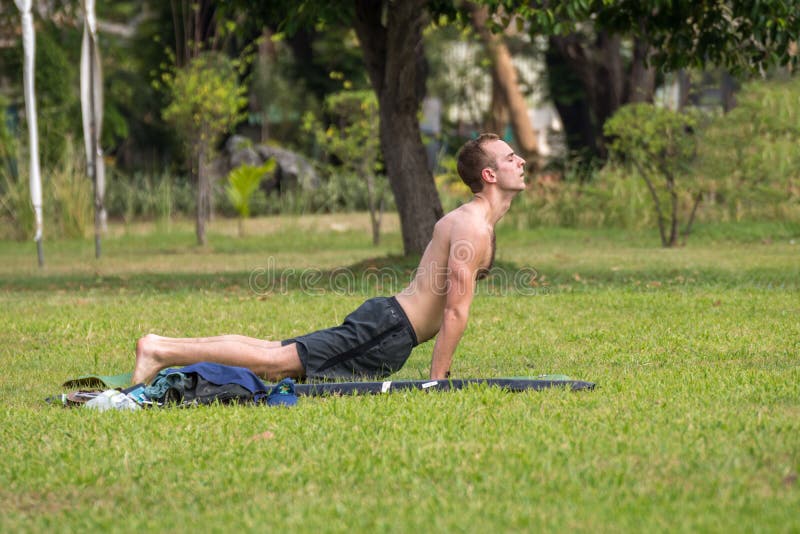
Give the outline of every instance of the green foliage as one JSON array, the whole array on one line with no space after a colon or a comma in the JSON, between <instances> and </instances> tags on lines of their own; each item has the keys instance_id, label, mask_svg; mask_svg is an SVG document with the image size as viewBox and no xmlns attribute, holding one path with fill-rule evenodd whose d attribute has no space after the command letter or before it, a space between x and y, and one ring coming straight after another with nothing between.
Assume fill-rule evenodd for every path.
<instances>
[{"instance_id":1,"label":"green foliage","mask_svg":"<svg viewBox=\"0 0 800 534\"><path fill-rule=\"evenodd\" d=\"M65 237L72 238L83 237L87 229L93 222L93 192L91 182L87 179L83 161L78 155L71 140L67 138L61 160L57 164L41 169L44 237ZM18 172L12 172L7 168L0 169L0 221L7 221L0 236L20 240L26 240L32 237L35 229L35 219L30 197L28 162L25 158L20 163Z\"/></svg>"},{"instance_id":2,"label":"green foliage","mask_svg":"<svg viewBox=\"0 0 800 534\"><path fill-rule=\"evenodd\" d=\"M246 218L250 216L250 202L254 193L258 188L260 183L265 175L273 171L276 165L274 160L270 159L264 165L260 166L242 165L232 170L228 177L228 183L225 190L228 198L233 206L242 218Z\"/></svg>"},{"instance_id":3,"label":"green foliage","mask_svg":"<svg viewBox=\"0 0 800 534\"><path fill-rule=\"evenodd\" d=\"M0 93L0 221L8 221L6 237L18 239L26 239L34 226L34 215L30 199L27 178L20 176L18 159L20 155L19 143L10 130L7 120L6 110L9 104L5 97Z\"/></svg>"},{"instance_id":4,"label":"green foliage","mask_svg":"<svg viewBox=\"0 0 800 534\"><path fill-rule=\"evenodd\" d=\"M636 2L625 0L571 0L533 5L529 2L516 0L484 0L495 9L502 8L504 23L513 14L530 21L530 30L538 35L570 33L587 24L616 33L646 38L655 50L650 62L664 70L717 65L738 73L763 72L773 65L800 64L800 56L790 54L790 44L800 39L800 15L796 3L777 0L758 2L747 0L715 0L693 1L651 0Z\"/></svg>"},{"instance_id":5,"label":"green foliage","mask_svg":"<svg viewBox=\"0 0 800 534\"><path fill-rule=\"evenodd\" d=\"M166 172L161 174L147 174L140 172L129 175L119 172L115 172L112 168L109 174L106 192L106 207L109 217L118 218L130 225L137 219L156 220L167 224L173 215L190 216L195 210L194 189L188 177L172 176Z\"/></svg>"},{"instance_id":6,"label":"green foliage","mask_svg":"<svg viewBox=\"0 0 800 534\"><path fill-rule=\"evenodd\" d=\"M162 81L172 100L162 113L164 119L173 124L184 141L189 158L191 173L197 182L196 223L196 232L199 246L206 246L206 224L211 214L211 185L206 166L223 135L231 130L244 116L242 110L247 102L245 88L239 85L236 67L242 67L241 62L234 61L219 53L205 52L194 57L183 67L163 74Z\"/></svg>"},{"instance_id":7,"label":"green foliage","mask_svg":"<svg viewBox=\"0 0 800 534\"><path fill-rule=\"evenodd\" d=\"M82 139L81 113L80 109L78 67L55 38L58 33L54 26L46 25L42 30L37 32L35 81L36 85L39 140L41 163L44 168L58 165L68 150L67 138L71 137L77 141Z\"/></svg>"},{"instance_id":8,"label":"green foliage","mask_svg":"<svg viewBox=\"0 0 800 534\"><path fill-rule=\"evenodd\" d=\"M0 171L2 178L0 182L0 221L4 222L1 226L0 237L18 240L26 240L33 237L35 229L35 216L30 196L28 177L17 172L13 172L8 168L4 166Z\"/></svg>"},{"instance_id":9,"label":"green foliage","mask_svg":"<svg viewBox=\"0 0 800 534\"><path fill-rule=\"evenodd\" d=\"M379 160L379 125L378 104L374 92L368 90L356 91L344 90L330 95L325 99L324 109L332 118L332 124L325 129L311 116L306 116L306 131L313 132L319 145L328 155L337 158L343 167L356 171L363 175L373 174L381 168Z\"/></svg>"},{"instance_id":10,"label":"green foliage","mask_svg":"<svg viewBox=\"0 0 800 534\"><path fill-rule=\"evenodd\" d=\"M800 154L797 143L800 138L800 78L795 77L787 81L755 82L748 84L737 95L737 106L727 114L715 116L699 130L698 158L693 168L697 178L717 201L726 205L729 217L734 220L768 216L767 210L771 208L777 211L772 216L780 216L785 210L800 209Z\"/></svg>"},{"instance_id":11,"label":"green foliage","mask_svg":"<svg viewBox=\"0 0 800 534\"><path fill-rule=\"evenodd\" d=\"M16 160L18 147L16 140L12 133L8 123L7 111L9 104L8 100L0 93L0 164L3 169L11 168Z\"/></svg>"},{"instance_id":12,"label":"green foliage","mask_svg":"<svg viewBox=\"0 0 800 534\"><path fill-rule=\"evenodd\" d=\"M193 59L187 66L164 73L160 79L171 98L170 104L163 110L163 117L176 128L180 137L184 139L190 154L195 157L204 154L208 157L223 135L231 130L243 117L242 110L247 104L245 88L238 83L238 76L235 63L222 54L206 52Z\"/></svg>"},{"instance_id":13,"label":"green foliage","mask_svg":"<svg viewBox=\"0 0 800 534\"><path fill-rule=\"evenodd\" d=\"M609 165L597 172L591 181L581 182L566 180L554 180L551 175L543 175L515 200L506 218L512 226L518 228L553 227L576 228L621 228L637 231L651 227L655 219L649 194L645 184L619 166Z\"/></svg>"},{"instance_id":14,"label":"green foliage","mask_svg":"<svg viewBox=\"0 0 800 534\"><path fill-rule=\"evenodd\" d=\"M43 210L52 210L50 221L55 223L55 227L51 233L57 236L76 238L83 237L88 229L93 223L93 187L91 181L87 178L83 158L79 157L72 143L67 142L62 160L59 165L52 167L43 181L43 188L49 190L49 194L43 200Z\"/></svg>"},{"instance_id":15,"label":"green foliage","mask_svg":"<svg viewBox=\"0 0 800 534\"><path fill-rule=\"evenodd\" d=\"M676 112L648 104L632 104L623 107L604 125L604 133L612 139L609 147L613 155L636 169L650 190L663 246L676 246L678 237L679 188L694 191L688 182L689 165L696 152L696 138L690 133L696 126L696 119L690 114Z\"/></svg>"},{"instance_id":16,"label":"green foliage","mask_svg":"<svg viewBox=\"0 0 800 534\"><path fill-rule=\"evenodd\" d=\"M265 214L302 214L325 213L343 213L359 211L369 211L370 201L370 194L366 182L357 174L343 170L336 172L332 168L329 174L321 181L320 186L314 189L292 189L288 191L281 191L280 195L274 194L267 196L264 206L259 206L258 210L254 209L254 213ZM384 212L394 208L393 197L387 189L384 199Z\"/></svg>"},{"instance_id":17,"label":"green foliage","mask_svg":"<svg viewBox=\"0 0 800 534\"><path fill-rule=\"evenodd\" d=\"M320 123L311 115L305 116L305 129L314 134L318 144L329 156L338 160L339 165L328 170L332 174L342 172L357 176L367 187L367 202L373 225L373 242L378 245L380 223L388 182L380 172L382 168L380 145L379 116L378 103L374 93L369 90L356 91L344 90L330 95L326 98L324 106L326 111L332 118L332 125L323 129Z\"/></svg>"},{"instance_id":18,"label":"green foliage","mask_svg":"<svg viewBox=\"0 0 800 534\"><path fill-rule=\"evenodd\" d=\"M800 221L800 153L796 149L796 141L800 136L798 117L800 88L798 78L783 81L755 82L747 85L737 94L738 106L726 115L698 116L694 122L694 142L688 138L685 154L689 156L688 165L670 161L679 177L676 186L678 220L709 223L723 221L780 221L794 226ZM591 179L578 183L570 178L570 168L565 168L562 179L548 180L546 175L531 183L528 190L515 200L507 217L513 226L520 228L547 226L590 228L611 227L642 230L658 225L653 197L632 158L624 156L622 164L613 161L601 169L592 171ZM654 180L661 206L670 204L665 181ZM650 177L658 176L658 158L652 158L645 166ZM633 120L642 128L650 119ZM696 146L696 155L692 158L691 144Z\"/></svg>"},{"instance_id":19,"label":"green foliage","mask_svg":"<svg viewBox=\"0 0 800 534\"><path fill-rule=\"evenodd\" d=\"M254 194L258 189L263 177L274 170L276 163L272 158L260 166L242 165L232 170L229 175L225 190L227 197L234 208L239 214L241 220L249 218L251 210L251 202ZM240 223L240 236L243 232L243 227Z\"/></svg>"}]
</instances>

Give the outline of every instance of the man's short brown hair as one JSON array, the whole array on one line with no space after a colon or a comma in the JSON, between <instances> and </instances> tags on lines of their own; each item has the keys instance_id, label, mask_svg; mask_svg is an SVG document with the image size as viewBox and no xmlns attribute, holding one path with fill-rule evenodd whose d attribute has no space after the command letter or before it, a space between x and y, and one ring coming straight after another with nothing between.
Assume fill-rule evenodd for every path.
<instances>
[{"instance_id":1,"label":"man's short brown hair","mask_svg":"<svg viewBox=\"0 0 800 534\"><path fill-rule=\"evenodd\" d=\"M466 142L459 151L457 158L457 171L462 180L470 189L474 193L480 192L483 189L482 170L488 167L497 171L497 163L494 157L488 153L483 149L483 145L492 141L499 140L499 136L492 133L484 133L475 139Z\"/></svg>"}]
</instances>

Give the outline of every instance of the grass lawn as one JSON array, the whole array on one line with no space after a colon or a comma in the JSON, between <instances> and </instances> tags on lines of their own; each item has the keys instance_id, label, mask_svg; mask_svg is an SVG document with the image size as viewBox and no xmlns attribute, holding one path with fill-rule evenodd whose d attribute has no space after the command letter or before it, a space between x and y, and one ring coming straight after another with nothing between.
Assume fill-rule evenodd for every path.
<instances>
[{"instance_id":1,"label":"grass lawn","mask_svg":"<svg viewBox=\"0 0 800 534\"><path fill-rule=\"evenodd\" d=\"M371 247L366 214L270 218L248 221L246 238L235 238L235 221L214 221L208 249L196 249L190 223L178 222L167 228L112 226L98 262L90 240L45 242L46 267L38 270L32 243L0 243L0 532L21 531L285 531L586 531L799 532L800 516L800 228L777 224L700 226L684 248L661 250L655 232L499 228L498 271L475 300L469 327L456 356L452 373L459 377L515 376L560 373L599 384L594 392L549 391L511 394L487 386L446 393L409 392L383 396L304 399L293 409L212 406L207 408L105 413L49 406L42 399L60 392L63 380L92 371L111 375L131 370L134 340L146 332L183 336L237 333L276 340L337 323L367 296L393 288L387 280L335 291L336 267L353 266L356 279L371 265L387 268L401 284L411 264L396 257L402 246L395 219L388 219L382 246ZM432 343L418 346L397 378L421 378L427 375ZM522 268L537 273L532 285L513 281ZM253 285L258 272L273 275L270 287ZM318 275L309 291L301 273Z\"/></svg>"}]
</instances>

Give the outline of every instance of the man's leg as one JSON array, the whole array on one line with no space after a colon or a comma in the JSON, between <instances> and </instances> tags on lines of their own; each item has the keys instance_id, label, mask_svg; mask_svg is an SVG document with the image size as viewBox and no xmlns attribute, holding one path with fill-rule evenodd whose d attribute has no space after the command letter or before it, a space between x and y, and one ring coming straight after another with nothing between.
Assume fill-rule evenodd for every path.
<instances>
[{"instance_id":1,"label":"man's leg","mask_svg":"<svg viewBox=\"0 0 800 534\"><path fill-rule=\"evenodd\" d=\"M228 335L204 338L170 338L150 334L138 340L136 350L136 362L133 374L133 383L148 382L162 369L172 366L184 366L201 362L211 362L247 368L273 382L286 377L301 378L305 373L294 343L284 346L278 341L268 341L237 335Z\"/></svg>"}]
</instances>

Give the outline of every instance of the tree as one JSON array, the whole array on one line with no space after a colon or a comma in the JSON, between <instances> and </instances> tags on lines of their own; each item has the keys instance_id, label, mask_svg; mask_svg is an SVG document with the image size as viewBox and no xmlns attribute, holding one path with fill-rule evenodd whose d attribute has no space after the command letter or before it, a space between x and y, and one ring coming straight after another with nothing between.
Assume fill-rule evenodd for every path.
<instances>
[{"instance_id":1,"label":"tree","mask_svg":"<svg viewBox=\"0 0 800 534\"><path fill-rule=\"evenodd\" d=\"M199 245L206 245L206 223L209 219L211 187L206 165L219 141L242 117L241 111L246 104L245 92L238 82L238 74L233 63L221 54L208 52L191 59L186 66L164 74L162 80L172 100L163 112L164 119L174 125L178 133L184 140L191 166L191 172L197 183L196 234Z\"/></svg>"},{"instance_id":2,"label":"tree","mask_svg":"<svg viewBox=\"0 0 800 534\"><path fill-rule=\"evenodd\" d=\"M498 112L497 107L507 108L515 139L524 158L534 162L538 156L539 150L537 137L528 113L528 107L519 85L516 69L512 62L511 55L504 41L500 32L492 32L489 22L490 16L488 6L478 4L471 2L465 2L472 24L484 43L491 59L493 87L493 119L497 118ZM495 131L502 133L500 129L495 127Z\"/></svg>"},{"instance_id":3,"label":"tree","mask_svg":"<svg viewBox=\"0 0 800 534\"><path fill-rule=\"evenodd\" d=\"M644 39L632 39L632 53L629 59L624 58L623 38L606 30L589 29L564 35L554 35L549 38L548 66L551 70L562 61L572 73L585 100L586 112L579 108L576 115L570 107L570 99L562 97L559 86L551 84L551 94L557 108L563 117L569 146L573 149L587 148L589 154L602 157L607 156L602 131L603 124L625 103L652 102L655 88L656 74L654 67L645 64L652 49Z\"/></svg>"},{"instance_id":4,"label":"tree","mask_svg":"<svg viewBox=\"0 0 800 534\"><path fill-rule=\"evenodd\" d=\"M605 125L604 132L611 140L610 147L613 154L636 169L650 191L657 218L662 247L675 247L678 243L679 205L679 189L691 176L689 165L696 152L696 140L691 132L696 126L696 122L691 115L640 103L623 106Z\"/></svg>"},{"instance_id":5,"label":"tree","mask_svg":"<svg viewBox=\"0 0 800 534\"><path fill-rule=\"evenodd\" d=\"M550 66L565 62L580 85L589 109L581 109L574 99L566 105L556 97L556 102L566 118L565 125L574 141L591 142L593 151L603 154L602 124L624 103L646 101L651 99L654 69L666 72L692 67L719 66L734 74L764 73L771 65L797 65L800 59L791 53L790 45L800 37L800 15L795 2L738 0L571 0L532 3L525 0L483 0L507 19L513 14L527 20L532 35L550 37L551 47ZM623 42L632 51L631 59L625 62L620 47Z\"/></svg>"},{"instance_id":6,"label":"tree","mask_svg":"<svg viewBox=\"0 0 800 534\"><path fill-rule=\"evenodd\" d=\"M353 23L361 44L369 77L379 103L381 147L387 172L399 213L405 254L421 254L432 236L434 226L443 213L433 178L427 166L427 157L421 137L418 114L424 91L426 68L422 47L422 28L425 17L426 0L408 0L401 2L381 2L373 0L355 0L355 15Z\"/></svg>"}]
</instances>

